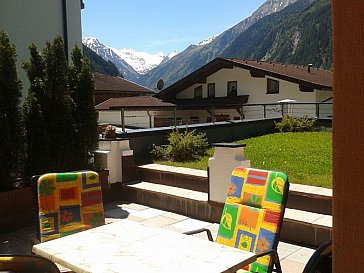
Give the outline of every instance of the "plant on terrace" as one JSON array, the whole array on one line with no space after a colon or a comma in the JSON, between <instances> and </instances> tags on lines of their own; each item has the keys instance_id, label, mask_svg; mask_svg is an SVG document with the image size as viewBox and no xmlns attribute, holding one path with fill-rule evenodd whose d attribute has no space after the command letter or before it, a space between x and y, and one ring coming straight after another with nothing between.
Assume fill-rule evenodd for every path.
<instances>
[{"instance_id":1,"label":"plant on terrace","mask_svg":"<svg viewBox=\"0 0 364 273\"><path fill-rule=\"evenodd\" d=\"M155 158L173 161L184 161L193 160L201 156L205 155L206 151L208 147L208 143L204 133L198 133L194 130L188 130L188 127L184 132L180 132L178 128L170 133L168 137L168 144L164 146L159 146L153 145L151 153Z\"/></svg>"}]
</instances>

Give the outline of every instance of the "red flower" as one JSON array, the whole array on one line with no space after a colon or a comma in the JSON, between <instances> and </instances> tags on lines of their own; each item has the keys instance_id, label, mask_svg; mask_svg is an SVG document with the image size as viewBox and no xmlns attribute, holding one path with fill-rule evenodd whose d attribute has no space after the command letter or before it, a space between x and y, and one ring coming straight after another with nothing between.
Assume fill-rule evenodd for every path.
<instances>
[{"instance_id":1,"label":"red flower","mask_svg":"<svg viewBox=\"0 0 364 273\"><path fill-rule=\"evenodd\" d=\"M260 242L258 239L257 249L258 247L259 251L262 251L260 252L267 250L270 244L269 243L265 238L266 237L262 237Z\"/></svg>"},{"instance_id":2,"label":"red flower","mask_svg":"<svg viewBox=\"0 0 364 273\"><path fill-rule=\"evenodd\" d=\"M237 186L230 182L229 184L228 191L228 195L231 195L235 193L236 191Z\"/></svg>"},{"instance_id":3,"label":"red flower","mask_svg":"<svg viewBox=\"0 0 364 273\"><path fill-rule=\"evenodd\" d=\"M73 218L73 213L70 211L64 211L61 216L61 222L64 223L69 223Z\"/></svg>"}]
</instances>

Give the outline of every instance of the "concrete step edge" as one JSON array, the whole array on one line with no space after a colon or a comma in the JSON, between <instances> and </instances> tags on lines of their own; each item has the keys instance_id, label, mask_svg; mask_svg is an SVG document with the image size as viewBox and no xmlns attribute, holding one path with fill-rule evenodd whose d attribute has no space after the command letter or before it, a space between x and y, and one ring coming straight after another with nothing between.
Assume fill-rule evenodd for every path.
<instances>
[{"instance_id":1,"label":"concrete step edge","mask_svg":"<svg viewBox=\"0 0 364 273\"><path fill-rule=\"evenodd\" d=\"M158 209L162 209L166 210L200 220L218 223L220 220L223 207L207 202L207 193L196 192L198 194L204 194L206 197L200 198L195 196L181 195L170 192L162 192L156 189L143 188L153 183L141 182L144 184L138 186L132 185L123 185L122 195L122 199L141 204ZM332 217L329 215L324 215L292 209L287 209L284 218L280 237L282 241L294 243L304 246L316 248L326 241L332 238ZM195 193L191 190L190 194Z\"/></svg>"},{"instance_id":2,"label":"concrete step edge","mask_svg":"<svg viewBox=\"0 0 364 273\"><path fill-rule=\"evenodd\" d=\"M208 177L207 171L181 167L177 167L158 164L148 164L142 165L137 167L145 170L149 170L154 172L175 173L182 175L201 177L201 180ZM332 198L332 189L329 189L321 187L291 183L290 184L290 192L297 193L304 195L313 196L311 197L317 196L323 198Z\"/></svg>"},{"instance_id":3,"label":"concrete step edge","mask_svg":"<svg viewBox=\"0 0 364 273\"><path fill-rule=\"evenodd\" d=\"M183 198L192 200L197 201L208 202L208 194L196 191L164 185L158 185L153 183L147 182L141 182L139 183L131 184L127 184L124 186L144 191L153 192L160 194L165 194L179 198ZM288 221L303 222L317 226L321 226L329 228L332 228L332 216L330 215L289 208L286 208L285 217Z\"/></svg>"}]
</instances>

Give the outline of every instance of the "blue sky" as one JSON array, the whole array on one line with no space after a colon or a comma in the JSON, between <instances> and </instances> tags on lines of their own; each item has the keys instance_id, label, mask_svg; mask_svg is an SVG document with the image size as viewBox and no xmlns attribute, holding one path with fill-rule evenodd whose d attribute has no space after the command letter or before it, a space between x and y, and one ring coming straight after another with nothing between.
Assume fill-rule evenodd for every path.
<instances>
[{"instance_id":1,"label":"blue sky","mask_svg":"<svg viewBox=\"0 0 364 273\"><path fill-rule=\"evenodd\" d=\"M85 8L82 12L83 37L97 37L102 43L118 49L125 48L129 48L154 54L161 51L166 54L176 50L180 52L193 43L197 43L216 34L220 33L236 24L252 14L265 0L176 0L106 0L102 1L98 0L85 0Z\"/></svg>"}]
</instances>

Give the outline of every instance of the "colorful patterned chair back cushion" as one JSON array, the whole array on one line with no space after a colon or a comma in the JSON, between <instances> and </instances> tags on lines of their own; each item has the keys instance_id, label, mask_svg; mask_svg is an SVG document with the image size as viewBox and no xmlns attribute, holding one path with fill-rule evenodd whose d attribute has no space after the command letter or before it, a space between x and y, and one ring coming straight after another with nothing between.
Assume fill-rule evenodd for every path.
<instances>
[{"instance_id":1,"label":"colorful patterned chair back cushion","mask_svg":"<svg viewBox=\"0 0 364 273\"><path fill-rule=\"evenodd\" d=\"M37 183L38 187L39 229L40 229L40 241L43 242L85 230L105 224L102 196L102 192L99 180L98 174L91 171L84 171L82 172L56 173L47 174L40 176Z\"/></svg>"},{"instance_id":2,"label":"colorful patterned chair back cushion","mask_svg":"<svg viewBox=\"0 0 364 273\"><path fill-rule=\"evenodd\" d=\"M25 255L17 255L13 256L9 255L0 255L0 272L6 272L27 273L31 272L44 273L60 273L58 267L52 262L42 257L37 256Z\"/></svg>"},{"instance_id":3,"label":"colorful patterned chair back cushion","mask_svg":"<svg viewBox=\"0 0 364 273\"><path fill-rule=\"evenodd\" d=\"M280 228L283 218L289 185L287 177L284 173L246 168L238 167L233 170L225 204L222 215L216 241L219 243L248 251L257 253L269 249L276 249L278 243L278 239ZM272 267L270 255L265 255L244 269L250 272L270 272Z\"/></svg>"}]
</instances>

